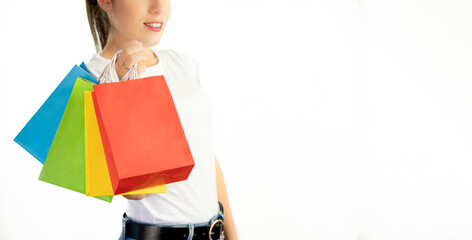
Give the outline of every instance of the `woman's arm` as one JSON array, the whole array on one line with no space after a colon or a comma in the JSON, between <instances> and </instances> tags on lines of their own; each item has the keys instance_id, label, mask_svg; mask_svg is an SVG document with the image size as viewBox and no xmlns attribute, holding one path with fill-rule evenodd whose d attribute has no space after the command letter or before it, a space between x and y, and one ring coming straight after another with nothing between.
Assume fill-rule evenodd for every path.
<instances>
[{"instance_id":1,"label":"woman's arm","mask_svg":"<svg viewBox=\"0 0 472 240\"><path fill-rule=\"evenodd\" d=\"M140 200L144 198L145 194L132 194L128 195L124 195L122 196L130 200Z\"/></svg>"},{"instance_id":2,"label":"woman's arm","mask_svg":"<svg viewBox=\"0 0 472 240\"><path fill-rule=\"evenodd\" d=\"M238 238L237 233L233 219L228 197L225 183L221 168L217 159L215 155L216 175L217 187L218 201L223 205L225 222L224 224L225 240L237 240Z\"/></svg>"}]
</instances>

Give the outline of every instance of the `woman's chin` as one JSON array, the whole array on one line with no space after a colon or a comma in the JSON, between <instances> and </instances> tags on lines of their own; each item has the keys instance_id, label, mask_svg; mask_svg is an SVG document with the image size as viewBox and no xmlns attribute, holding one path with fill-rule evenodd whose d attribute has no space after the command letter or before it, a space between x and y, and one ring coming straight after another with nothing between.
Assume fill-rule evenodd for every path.
<instances>
[{"instance_id":1,"label":"woman's chin","mask_svg":"<svg viewBox=\"0 0 472 240\"><path fill-rule=\"evenodd\" d=\"M158 45L161 39L161 37L160 35L157 39L157 37L149 39L144 39L140 42L142 42L144 47L152 47Z\"/></svg>"}]
</instances>

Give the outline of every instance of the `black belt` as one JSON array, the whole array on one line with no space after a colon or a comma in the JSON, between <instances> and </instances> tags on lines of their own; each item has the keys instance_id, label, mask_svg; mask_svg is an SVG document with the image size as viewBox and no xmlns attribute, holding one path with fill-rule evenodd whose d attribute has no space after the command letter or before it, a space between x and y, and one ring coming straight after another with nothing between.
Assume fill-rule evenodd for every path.
<instances>
[{"instance_id":1,"label":"black belt","mask_svg":"<svg viewBox=\"0 0 472 240\"><path fill-rule=\"evenodd\" d=\"M173 240L187 240L190 232L190 227L161 227L148 224L143 224L134 222L131 220L126 221L125 230L126 228L125 236L131 238L138 240L168 240L166 239ZM202 226L194 226L193 240L216 240L223 236L224 231L223 222L221 219L216 219L208 225ZM126 212L124 215L126 219ZM220 205L221 209L223 207Z\"/></svg>"}]
</instances>

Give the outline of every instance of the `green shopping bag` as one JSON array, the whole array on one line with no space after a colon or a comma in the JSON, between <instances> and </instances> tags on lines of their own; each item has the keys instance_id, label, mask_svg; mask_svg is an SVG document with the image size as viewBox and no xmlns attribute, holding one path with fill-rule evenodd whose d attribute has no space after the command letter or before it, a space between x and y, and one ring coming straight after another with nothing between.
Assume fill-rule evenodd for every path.
<instances>
[{"instance_id":1,"label":"green shopping bag","mask_svg":"<svg viewBox=\"0 0 472 240\"><path fill-rule=\"evenodd\" d=\"M85 194L86 187L85 174L85 136L84 113L84 92L93 90L94 83L88 81L82 78L78 77L75 83L70 97L55 136L48 153L40 175L39 180L47 182L58 186ZM102 196L97 198L111 203L113 196Z\"/></svg>"}]
</instances>

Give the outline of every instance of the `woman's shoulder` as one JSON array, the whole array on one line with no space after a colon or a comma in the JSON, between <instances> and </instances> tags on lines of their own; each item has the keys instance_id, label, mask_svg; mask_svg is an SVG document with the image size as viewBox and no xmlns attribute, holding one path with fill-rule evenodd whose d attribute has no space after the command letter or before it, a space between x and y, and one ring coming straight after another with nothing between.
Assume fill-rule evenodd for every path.
<instances>
[{"instance_id":1,"label":"woman's shoulder","mask_svg":"<svg viewBox=\"0 0 472 240\"><path fill-rule=\"evenodd\" d=\"M180 51L173 49L167 49L163 50L154 50L157 52L158 56L163 58L164 61L168 64L175 64L180 66L184 66L193 67L198 66L198 61L193 57Z\"/></svg>"},{"instance_id":2,"label":"woman's shoulder","mask_svg":"<svg viewBox=\"0 0 472 240\"><path fill-rule=\"evenodd\" d=\"M85 64L88 70L89 70L93 77L98 78L108 64L110 60L104 58L97 53L94 53L85 63Z\"/></svg>"},{"instance_id":3,"label":"woman's shoulder","mask_svg":"<svg viewBox=\"0 0 472 240\"><path fill-rule=\"evenodd\" d=\"M186 54L176 50L172 49L165 50L157 50L157 54L160 59L164 61L165 72L169 74L172 73L176 76L182 76L182 79L186 79L200 84L199 77L199 65L198 61L194 58Z\"/></svg>"}]
</instances>

